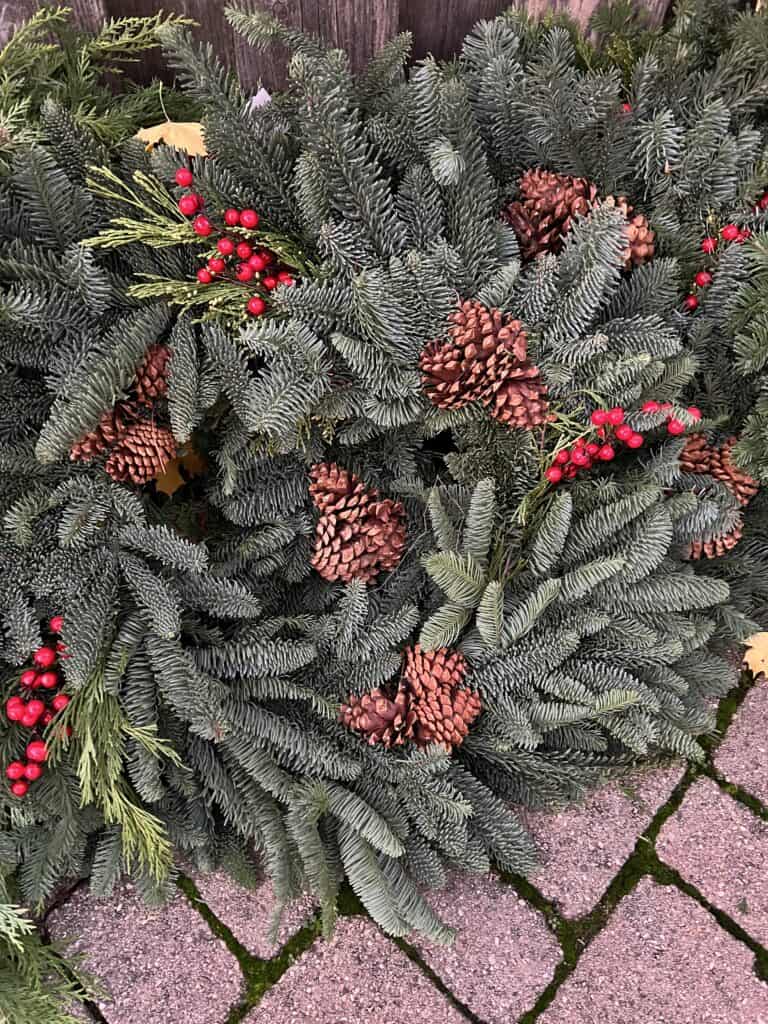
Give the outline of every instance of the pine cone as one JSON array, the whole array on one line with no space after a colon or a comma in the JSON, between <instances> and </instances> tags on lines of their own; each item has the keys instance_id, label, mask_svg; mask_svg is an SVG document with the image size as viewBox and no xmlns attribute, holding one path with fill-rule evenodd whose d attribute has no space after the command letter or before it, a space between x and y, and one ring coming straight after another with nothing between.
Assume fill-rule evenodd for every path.
<instances>
[{"instance_id":1,"label":"pine cone","mask_svg":"<svg viewBox=\"0 0 768 1024\"><path fill-rule=\"evenodd\" d=\"M476 300L466 300L451 317L447 340L430 342L422 351L420 361L423 385L433 403L442 409L458 409L473 401L481 401L498 420L529 430L546 422L548 413L547 390L539 371L527 358L527 337L520 322L496 309L489 309Z\"/></svg>"},{"instance_id":2,"label":"pine cone","mask_svg":"<svg viewBox=\"0 0 768 1024\"><path fill-rule=\"evenodd\" d=\"M743 506L746 506L759 490L759 482L734 465L732 459L732 450L738 438L730 437L717 451L713 452L710 471L712 476L729 488Z\"/></svg>"},{"instance_id":3,"label":"pine cone","mask_svg":"<svg viewBox=\"0 0 768 1024\"><path fill-rule=\"evenodd\" d=\"M168 364L171 354L170 350L166 345L158 343L148 349L142 362L136 371L135 388L137 400L140 404L150 406L159 398L166 395L168 386Z\"/></svg>"},{"instance_id":4,"label":"pine cone","mask_svg":"<svg viewBox=\"0 0 768 1024\"><path fill-rule=\"evenodd\" d=\"M710 473L713 453L717 450L709 444L704 434L693 434L687 438L680 456L680 467L684 472L693 474L706 475Z\"/></svg>"},{"instance_id":5,"label":"pine cone","mask_svg":"<svg viewBox=\"0 0 768 1024\"><path fill-rule=\"evenodd\" d=\"M372 582L381 572L393 569L401 559L406 536L403 504L388 499L380 500L376 488L367 489L356 475L336 465L323 463L313 467L310 474L312 481L309 490L315 505L322 513L316 527L315 548L311 563L323 578L331 580Z\"/></svg>"},{"instance_id":6,"label":"pine cone","mask_svg":"<svg viewBox=\"0 0 768 1024\"><path fill-rule=\"evenodd\" d=\"M410 707L410 701L402 680L392 700L379 688L361 696L349 696L349 702L341 707L341 721L347 727L366 736L370 744L381 742L386 748L401 745L413 737L415 713Z\"/></svg>"},{"instance_id":7,"label":"pine cone","mask_svg":"<svg viewBox=\"0 0 768 1024\"><path fill-rule=\"evenodd\" d=\"M644 264L653 258L655 251L655 235L645 217L641 214L634 214L633 209L624 195L616 197L608 195L605 199L600 200L600 204L617 208L628 222L624 232L627 242L623 255L626 269Z\"/></svg>"},{"instance_id":8,"label":"pine cone","mask_svg":"<svg viewBox=\"0 0 768 1024\"><path fill-rule=\"evenodd\" d=\"M133 424L113 448L105 466L107 473L115 480L119 482L129 481L135 484L145 484L160 475L164 470L168 462L176 456L176 442L170 431L149 421L142 421Z\"/></svg>"},{"instance_id":9,"label":"pine cone","mask_svg":"<svg viewBox=\"0 0 768 1024\"><path fill-rule=\"evenodd\" d=\"M519 183L520 198L508 204L502 215L513 228L520 244L523 257L530 260L542 253L556 253L560 251L564 235L571 229L573 217L587 214L597 199L597 188L586 179L558 174L535 167L524 174Z\"/></svg>"},{"instance_id":10,"label":"pine cone","mask_svg":"<svg viewBox=\"0 0 768 1024\"><path fill-rule=\"evenodd\" d=\"M461 652L444 648L423 653L418 645L407 649L404 676L415 718L415 740L421 747L434 742L443 744L449 750L462 743L471 724L480 713L481 704L478 692L461 687L466 675L466 662Z\"/></svg>"},{"instance_id":11,"label":"pine cone","mask_svg":"<svg viewBox=\"0 0 768 1024\"><path fill-rule=\"evenodd\" d=\"M701 539L692 542L688 547L685 553L685 557L690 560L698 560L702 558L712 559L721 557L734 548L741 538L743 533L742 525L740 522L731 532L714 537L708 540Z\"/></svg>"},{"instance_id":12,"label":"pine cone","mask_svg":"<svg viewBox=\"0 0 768 1024\"><path fill-rule=\"evenodd\" d=\"M70 451L70 459L74 461L88 461L108 450L111 446L122 439L136 420L137 414L136 406L129 402L120 402L111 409L104 412L99 423L94 429L72 445Z\"/></svg>"}]
</instances>

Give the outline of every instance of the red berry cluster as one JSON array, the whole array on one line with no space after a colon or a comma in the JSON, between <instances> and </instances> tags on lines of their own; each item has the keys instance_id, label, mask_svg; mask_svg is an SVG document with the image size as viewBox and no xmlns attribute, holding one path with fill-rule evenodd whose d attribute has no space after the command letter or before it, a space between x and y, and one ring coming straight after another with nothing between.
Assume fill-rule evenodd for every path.
<instances>
[{"instance_id":1,"label":"red berry cluster","mask_svg":"<svg viewBox=\"0 0 768 1024\"><path fill-rule=\"evenodd\" d=\"M294 284L295 279L288 269L280 267L276 256L266 248L255 248L242 236L227 232L225 228L240 228L248 231L255 230L259 223L259 215L255 210L228 208L223 215L224 228L215 228L210 219L202 213L203 199L198 193L188 192L179 199L178 206L182 214L195 217L192 224L194 232L205 239L215 232L219 236L216 244L217 254L208 258L206 266L197 271L197 281L203 285L211 284L215 278L237 281L244 284L257 283L269 293L280 284L289 286ZM262 315L267 309L266 301L259 295L252 295L246 305L247 312L254 316ZM193 183L193 175L189 169L182 167L177 170L175 176L176 183L183 188L189 188ZM237 263L233 271L232 263Z\"/></svg>"},{"instance_id":2,"label":"red berry cluster","mask_svg":"<svg viewBox=\"0 0 768 1024\"><path fill-rule=\"evenodd\" d=\"M60 692L53 694L62 681L56 669L58 659L65 656L63 643L53 640L51 644L38 648L32 655L33 667L22 672L19 681L23 696L11 696L5 703L6 715L9 721L34 731L38 735L26 745L26 762L19 760L13 761L6 767L6 776L11 783L10 790L15 797L21 798L27 795L30 782L34 782L42 776L48 751L39 733L70 703L70 697ZM50 632L56 637L61 631L63 622L62 616L54 616L49 623ZM40 690L43 698L51 697L49 706L44 699L31 696L33 690ZM71 735L71 728L67 727L67 735Z\"/></svg>"},{"instance_id":3,"label":"red berry cluster","mask_svg":"<svg viewBox=\"0 0 768 1024\"><path fill-rule=\"evenodd\" d=\"M670 414L666 418L666 427L669 434L675 436L683 434L687 428L685 423L678 419L674 415ZM666 412L672 409L672 404L668 402L664 402L660 403L654 400L649 400L642 407L642 412L649 414L656 414L660 412ZM695 420L700 420L702 416L700 409L695 406L689 406L686 411Z\"/></svg>"},{"instance_id":4,"label":"red berry cluster","mask_svg":"<svg viewBox=\"0 0 768 1024\"><path fill-rule=\"evenodd\" d=\"M741 228L733 223L728 223L722 227L719 233L720 237L724 243L730 243L743 244L752 234L748 227ZM703 289L712 284L713 276L709 270L701 270L694 275L693 284L696 289ZM717 235L708 235L701 241L701 250L707 255L714 255L718 248L719 242ZM686 309L691 312L695 311L700 304L697 295L693 290L685 298L683 304ZM759 209L765 209L768 205L768 192L759 200Z\"/></svg>"}]
</instances>

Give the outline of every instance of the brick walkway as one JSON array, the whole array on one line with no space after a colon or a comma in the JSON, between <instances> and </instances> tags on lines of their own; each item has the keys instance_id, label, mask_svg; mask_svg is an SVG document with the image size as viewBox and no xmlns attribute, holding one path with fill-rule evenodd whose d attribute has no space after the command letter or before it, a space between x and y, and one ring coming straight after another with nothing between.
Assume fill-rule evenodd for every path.
<instances>
[{"instance_id":1,"label":"brick walkway","mask_svg":"<svg viewBox=\"0 0 768 1024\"><path fill-rule=\"evenodd\" d=\"M452 947L433 946L413 936L410 943L391 941L352 906L342 916L332 942L320 940L310 902L298 903L285 916L278 946L267 942L272 903L268 884L249 892L218 875L185 881L170 907L149 911L126 884L110 901L96 901L80 889L48 916L47 924L54 940L70 940L109 994L82 1019L126 1024L463 1024L768 1024L768 684L763 678L724 701L720 714L720 743L712 743L706 766L693 771L677 765L651 771L596 792L584 805L557 815L531 814L527 820L542 852L542 870L529 882L505 876L459 877L434 897L434 907L459 933Z\"/></svg>"}]
</instances>

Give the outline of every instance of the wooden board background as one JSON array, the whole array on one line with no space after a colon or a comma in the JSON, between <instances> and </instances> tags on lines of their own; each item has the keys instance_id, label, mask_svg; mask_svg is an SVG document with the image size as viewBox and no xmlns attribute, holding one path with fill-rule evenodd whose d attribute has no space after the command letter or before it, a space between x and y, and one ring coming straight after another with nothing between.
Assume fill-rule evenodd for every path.
<instances>
[{"instance_id":1,"label":"wooden board background","mask_svg":"<svg viewBox=\"0 0 768 1024\"><path fill-rule=\"evenodd\" d=\"M407 29L414 34L414 57L420 57L430 52L438 56L448 56L457 51L465 34L477 20L493 17L510 5L509 0L378 0L241 0L241 6L265 9L285 20L348 50L355 66L361 66L392 34ZM284 82L284 60L279 52L257 53L231 30L223 14L225 0L68 0L78 22L93 28L106 17L150 15L161 9L186 15L199 23L198 34L212 43L223 58L238 70L245 85L254 88L261 82L270 89ZM520 0L532 15L555 9L567 10L584 25L598 4L598 0ZM37 0L0 0L0 43L7 39L14 26L41 5ZM159 53L148 55L132 76L144 82L163 72ZM672 0L645 0L645 5L654 24L662 21Z\"/></svg>"}]
</instances>

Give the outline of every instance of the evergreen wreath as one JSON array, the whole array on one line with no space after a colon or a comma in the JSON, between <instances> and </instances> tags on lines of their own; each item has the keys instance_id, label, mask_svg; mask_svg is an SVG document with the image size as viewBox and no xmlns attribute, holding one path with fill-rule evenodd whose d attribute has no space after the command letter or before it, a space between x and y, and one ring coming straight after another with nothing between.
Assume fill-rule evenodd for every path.
<instances>
[{"instance_id":1,"label":"evergreen wreath","mask_svg":"<svg viewBox=\"0 0 768 1024\"><path fill-rule=\"evenodd\" d=\"M451 939L423 894L453 870L530 872L536 853L513 808L558 805L641 760L702 756L696 737L714 729L713 701L735 684L737 644L766 623L765 446L765 129L757 101L768 89L766 16L730 17L712 61L692 45L683 72L676 63L686 8L666 34L627 32L631 75L604 53L598 62L569 30L507 15L475 27L455 65L426 60L407 71L408 35L392 40L358 76L342 54L263 15L229 10L232 24L258 46L277 38L292 49L289 90L254 108L211 52L176 24L158 29L180 81L205 112L206 159L129 143L110 158L65 108L48 102L38 138L3 178L0 463L3 697L0 752L9 780L0 797L2 858L28 906L42 906L63 879L85 876L101 895L127 870L149 898L162 898L174 881L174 852L200 867L266 862L280 904L310 887L329 933L344 878L387 932ZM170 467L181 474L176 490L161 485Z\"/></svg>"}]
</instances>

